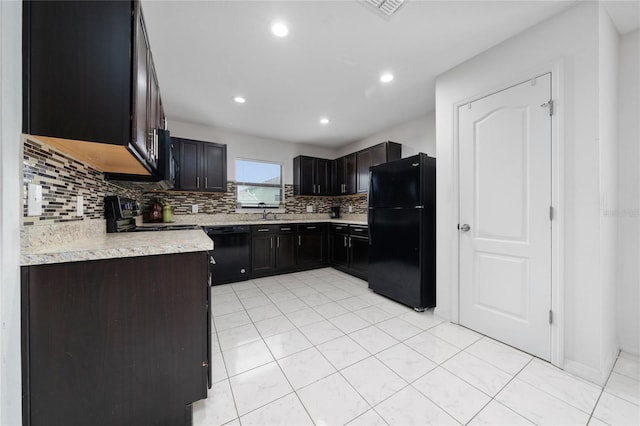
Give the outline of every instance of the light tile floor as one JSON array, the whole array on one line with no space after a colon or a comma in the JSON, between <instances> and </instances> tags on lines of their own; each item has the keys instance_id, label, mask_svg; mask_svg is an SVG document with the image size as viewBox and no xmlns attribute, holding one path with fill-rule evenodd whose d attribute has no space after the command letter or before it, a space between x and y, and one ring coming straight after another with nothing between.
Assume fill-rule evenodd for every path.
<instances>
[{"instance_id":1,"label":"light tile floor","mask_svg":"<svg viewBox=\"0 0 640 426\"><path fill-rule=\"evenodd\" d=\"M545 362L467 329L438 320L431 312L419 313L371 292L365 282L330 268L259 279L212 288L213 334L213 386L207 399L194 404L194 425L389 425L498 425L544 424L563 425L640 425L640 362L632 356L621 354L604 389L564 372Z\"/></svg>"}]
</instances>

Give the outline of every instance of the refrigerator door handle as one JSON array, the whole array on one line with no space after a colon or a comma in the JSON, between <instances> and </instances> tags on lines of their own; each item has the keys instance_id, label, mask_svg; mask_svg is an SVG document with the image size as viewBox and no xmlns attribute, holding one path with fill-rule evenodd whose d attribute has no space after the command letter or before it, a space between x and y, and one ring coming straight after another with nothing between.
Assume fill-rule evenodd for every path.
<instances>
[{"instance_id":1,"label":"refrigerator door handle","mask_svg":"<svg viewBox=\"0 0 640 426\"><path fill-rule=\"evenodd\" d=\"M367 193L367 204L370 208L371 206L371 204L370 204L372 197L373 190L372 173L373 172L369 171L369 189Z\"/></svg>"},{"instance_id":2,"label":"refrigerator door handle","mask_svg":"<svg viewBox=\"0 0 640 426\"><path fill-rule=\"evenodd\" d=\"M368 235L368 241L369 245L372 245L372 229L374 217L374 209L370 208L368 210L368 225L367 229Z\"/></svg>"}]
</instances>

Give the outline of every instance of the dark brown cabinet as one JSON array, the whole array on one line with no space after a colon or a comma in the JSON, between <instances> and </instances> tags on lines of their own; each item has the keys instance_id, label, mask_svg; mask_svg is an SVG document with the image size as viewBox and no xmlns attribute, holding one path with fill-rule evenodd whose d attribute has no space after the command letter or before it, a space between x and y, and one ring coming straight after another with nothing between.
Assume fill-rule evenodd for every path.
<instances>
[{"instance_id":1,"label":"dark brown cabinet","mask_svg":"<svg viewBox=\"0 0 640 426\"><path fill-rule=\"evenodd\" d=\"M355 194L356 192L357 171L356 166L356 154L353 153L346 156L334 160L334 171L332 171L333 189L333 195L342 195Z\"/></svg>"},{"instance_id":2,"label":"dark brown cabinet","mask_svg":"<svg viewBox=\"0 0 640 426\"><path fill-rule=\"evenodd\" d=\"M277 225L273 224L257 225L252 226L252 240L251 244L252 260L251 276L256 277L309 269L323 266L327 264L327 240L326 224L283 224Z\"/></svg>"},{"instance_id":3,"label":"dark brown cabinet","mask_svg":"<svg viewBox=\"0 0 640 426\"><path fill-rule=\"evenodd\" d=\"M304 156L294 157L293 164L294 195L309 195L324 196L331 195L331 178L330 161L326 159Z\"/></svg>"},{"instance_id":4,"label":"dark brown cabinet","mask_svg":"<svg viewBox=\"0 0 640 426\"><path fill-rule=\"evenodd\" d=\"M368 192L369 186L369 169L370 167L390 161L396 160L401 158L401 145L395 142L387 141L357 152L356 154L357 176L357 187L356 192L361 193Z\"/></svg>"},{"instance_id":5,"label":"dark brown cabinet","mask_svg":"<svg viewBox=\"0 0 640 426\"><path fill-rule=\"evenodd\" d=\"M253 276L261 276L288 271L295 269L297 264L296 248L297 250L296 225L256 225L252 227L252 268L251 272Z\"/></svg>"},{"instance_id":6,"label":"dark brown cabinet","mask_svg":"<svg viewBox=\"0 0 640 426\"><path fill-rule=\"evenodd\" d=\"M157 129L164 126L163 114L158 86L139 1L24 1L23 7L23 133L39 136L46 142L85 161L105 172L133 174L148 174L154 170L157 157Z\"/></svg>"},{"instance_id":7,"label":"dark brown cabinet","mask_svg":"<svg viewBox=\"0 0 640 426\"><path fill-rule=\"evenodd\" d=\"M331 248L330 265L335 268L365 280L367 279L368 263L368 226L362 225L332 224L329 237Z\"/></svg>"},{"instance_id":8,"label":"dark brown cabinet","mask_svg":"<svg viewBox=\"0 0 640 426\"><path fill-rule=\"evenodd\" d=\"M310 224L298 225L298 266L307 269L316 266L321 266L327 263L327 252L326 248L327 244L327 239L326 224L318 223L316 224Z\"/></svg>"},{"instance_id":9,"label":"dark brown cabinet","mask_svg":"<svg viewBox=\"0 0 640 426\"><path fill-rule=\"evenodd\" d=\"M226 192L227 182L226 153L226 145L208 142L179 138L172 138L177 154L178 169L176 183L176 190L207 192Z\"/></svg>"},{"instance_id":10,"label":"dark brown cabinet","mask_svg":"<svg viewBox=\"0 0 640 426\"><path fill-rule=\"evenodd\" d=\"M22 267L23 421L25 425L126 425L141 424L183 425L190 424L190 404L207 396L207 378L209 370L207 258L205 252L101 260Z\"/></svg>"}]
</instances>

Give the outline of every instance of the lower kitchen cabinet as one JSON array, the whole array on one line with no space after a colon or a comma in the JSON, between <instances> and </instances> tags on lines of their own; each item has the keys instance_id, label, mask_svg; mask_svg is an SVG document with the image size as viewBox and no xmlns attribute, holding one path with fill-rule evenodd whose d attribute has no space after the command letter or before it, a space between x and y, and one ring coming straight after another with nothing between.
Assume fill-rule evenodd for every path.
<instances>
[{"instance_id":1,"label":"lower kitchen cabinet","mask_svg":"<svg viewBox=\"0 0 640 426\"><path fill-rule=\"evenodd\" d=\"M190 403L207 397L209 359L207 253L196 252L22 267L22 317L23 425L191 425Z\"/></svg>"},{"instance_id":2,"label":"lower kitchen cabinet","mask_svg":"<svg viewBox=\"0 0 640 426\"><path fill-rule=\"evenodd\" d=\"M365 280L368 278L368 248L369 244L368 235L368 229L366 225L332 224L329 238L331 246L330 266Z\"/></svg>"},{"instance_id":3,"label":"lower kitchen cabinet","mask_svg":"<svg viewBox=\"0 0 640 426\"><path fill-rule=\"evenodd\" d=\"M252 225L252 241L251 245L252 259L251 277L259 277L320 267L327 265L326 232L326 224L310 224L298 225L294 224L280 225L265 225Z\"/></svg>"},{"instance_id":4,"label":"lower kitchen cabinet","mask_svg":"<svg viewBox=\"0 0 640 426\"><path fill-rule=\"evenodd\" d=\"M298 226L298 266L307 269L314 267L324 266L327 262L327 249L326 251L327 228L325 224L306 224Z\"/></svg>"}]
</instances>

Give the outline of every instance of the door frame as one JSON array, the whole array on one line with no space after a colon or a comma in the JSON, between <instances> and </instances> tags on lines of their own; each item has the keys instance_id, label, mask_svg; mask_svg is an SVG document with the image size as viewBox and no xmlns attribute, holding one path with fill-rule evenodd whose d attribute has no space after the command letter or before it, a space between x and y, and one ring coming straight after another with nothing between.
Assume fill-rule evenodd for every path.
<instances>
[{"instance_id":1,"label":"door frame","mask_svg":"<svg viewBox=\"0 0 640 426\"><path fill-rule=\"evenodd\" d=\"M555 212L551 225L551 308L553 312L553 321L551 325L550 362L562 369L564 357L564 278L564 181L563 177L564 151L565 96L564 83L564 62L561 58L526 71L518 73L514 78L488 90L460 100L453 104L453 128L452 171L454 195L452 199L452 205L459 223L460 209L459 124L459 110L470 103L520 84L547 73L551 73L551 95L554 102L554 113L551 119L551 200ZM459 230L453 229L451 235L454 242L452 262L458 267L452 268L452 284L450 288L450 321L459 324L460 248Z\"/></svg>"}]
</instances>

